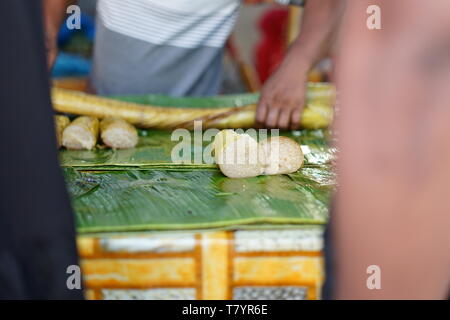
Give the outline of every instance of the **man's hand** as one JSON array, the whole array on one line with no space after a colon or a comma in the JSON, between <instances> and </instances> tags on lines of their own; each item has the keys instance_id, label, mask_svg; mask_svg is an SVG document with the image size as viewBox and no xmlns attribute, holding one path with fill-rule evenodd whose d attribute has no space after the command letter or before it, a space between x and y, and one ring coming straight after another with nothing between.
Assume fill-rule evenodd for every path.
<instances>
[{"instance_id":1,"label":"man's hand","mask_svg":"<svg viewBox=\"0 0 450 320\"><path fill-rule=\"evenodd\" d=\"M309 72L319 60L327 54L331 46L335 31L338 25L344 5L344 1L336 0L315 0L306 2L300 35L292 45L285 59L277 71L268 81L263 88L257 111L256 120L259 124L269 128L292 129L298 129L305 101L307 80Z\"/></svg>"},{"instance_id":2,"label":"man's hand","mask_svg":"<svg viewBox=\"0 0 450 320\"><path fill-rule=\"evenodd\" d=\"M260 99L257 110L256 120L259 125L268 128L278 128L284 130L293 129L299 129L300 120L305 102L307 79L308 70L303 68L299 56L298 58L292 51L281 65L274 75L267 81L262 90Z\"/></svg>"}]
</instances>

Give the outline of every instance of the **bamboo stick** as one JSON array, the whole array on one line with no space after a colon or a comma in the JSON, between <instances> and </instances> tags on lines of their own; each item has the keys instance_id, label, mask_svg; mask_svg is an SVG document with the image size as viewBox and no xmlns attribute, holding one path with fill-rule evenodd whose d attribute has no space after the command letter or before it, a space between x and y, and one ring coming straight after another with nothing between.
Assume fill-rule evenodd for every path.
<instances>
[{"instance_id":1,"label":"bamboo stick","mask_svg":"<svg viewBox=\"0 0 450 320\"><path fill-rule=\"evenodd\" d=\"M195 121L201 121L204 129L211 128L223 129L230 128L250 128L255 126L256 105L252 104L243 107L211 108L176 108L151 106L120 101L69 90L54 88L52 92L53 108L59 112L80 115L85 115L101 119L112 117L122 119L140 128L170 129L181 128L193 129ZM305 108L301 121L301 127L311 129L325 128L331 123L333 116L332 103L334 94L331 86L319 85L310 88L314 88L308 93L310 101Z\"/></svg>"}]
</instances>

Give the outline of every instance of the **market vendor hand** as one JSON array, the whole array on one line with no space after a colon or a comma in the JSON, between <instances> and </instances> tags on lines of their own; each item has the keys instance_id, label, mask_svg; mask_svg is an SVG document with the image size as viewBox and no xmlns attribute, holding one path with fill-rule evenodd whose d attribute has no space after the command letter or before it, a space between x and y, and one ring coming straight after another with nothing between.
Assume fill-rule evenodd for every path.
<instances>
[{"instance_id":1,"label":"market vendor hand","mask_svg":"<svg viewBox=\"0 0 450 320\"><path fill-rule=\"evenodd\" d=\"M308 68L301 67L301 65L294 55L288 55L279 68L265 84L261 92L261 96L257 107L256 120L260 126L268 128L278 128L283 130L292 129L298 129L300 124L301 117L305 102Z\"/></svg>"}]
</instances>

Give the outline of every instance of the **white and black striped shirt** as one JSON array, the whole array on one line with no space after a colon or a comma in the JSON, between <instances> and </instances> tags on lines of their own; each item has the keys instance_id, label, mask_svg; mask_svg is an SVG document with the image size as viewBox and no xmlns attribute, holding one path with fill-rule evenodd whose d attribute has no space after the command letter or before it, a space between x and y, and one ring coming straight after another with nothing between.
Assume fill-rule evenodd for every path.
<instances>
[{"instance_id":1,"label":"white and black striped shirt","mask_svg":"<svg viewBox=\"0 0 450 320\"><path fill-rule=\"evenodd\" d=\"M186 48L194 48L202 46L215 47L222 47L233 27L237 16L240 0L99 0L98 7L98 13L105 27L116 32L157 45L168 45Z\"/></svg>"}]
</instances>

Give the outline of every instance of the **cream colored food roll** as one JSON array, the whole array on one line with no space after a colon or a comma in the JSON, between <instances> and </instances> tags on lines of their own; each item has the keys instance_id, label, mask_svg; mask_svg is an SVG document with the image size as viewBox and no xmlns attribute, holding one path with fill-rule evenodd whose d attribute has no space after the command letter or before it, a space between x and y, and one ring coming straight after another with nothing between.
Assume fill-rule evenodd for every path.
<instances>
[{"instance_id":1,"label":"cream colored food roll","mask_svg":"<svg viewBox=\"0 0 450 320\"><path fill-rule=\"evenodd\" d=\"M277 136L266 139L260 142L259 145L265 155L264 172L265 175L287 174L298 171L301 167L304 160L304 156L300 145L292 139L282 136Z\"/></svg>"},{"instance_id":2,"label":"cream colored food roll","mask_svg":"<svg viewBox=\"0 0 450 320\"><path fill-rule=\"evenodd\" d=\"M66 127L70 124L70 120L67 116L59 115L55 115L54 117L55 127L57 142L58 147L61 147L62 139L63 132Z\"/></svg>"},{"instance_id":3,"label":"cream colored food roll","mask_svg":"<svg viewBox=\"0 0 450 320\"><path fill-rule=\"evenodd\" d=\"M97 142L98 135L99 129L99 123L98 119L92 117L86 116L82 116L77 118L63 131L62 142L63 146L68 149L75 150L92 150L95 146Z\"/></svg>"},{"instance_id":4,"label":"cream colored food roll","mask_svg":"<svg viewBox=\"0 0 450 320\"><path fill-rule=\"evenodd\" d=\"M124 149L133 148L137 145L138 141L138 135L137 131L135 127L124 120L115 118L107 118L102 120L100 124L101 138L104 144L112 148L117 149Z\"/></svg>"},{"instance_id":5,"label":"cream colored food roll","mask_svg":"<svg viewBox=\"0 0 450 320\"><path fill-rule=\"evenodd\" d=\"M215 160L223 174L231 178L243 178L254 177L263 174L263 164L265 163L264 154L259 151L258 143L254 138L247 134L238 134L231 130L223 130L217 134L214 141L214 146Z\"/></svg>"},{"instance_id":6,"label":"cream colored food roll","mask_svg":"<svg viewBox=\"0 0 450 320\"><path fill-rule=\"evenodd\" d=\"M304 156L300 145L292 139L282 136L271 137L258 143L254 138L247 134L238 134L232 130L223 130L215 136L214 145L215 160L223 174L231 178L242 178L255 177L261 175L269 175L288 174L298 171L301 167L304 160Z\"/></svg>"}]
</instances>

